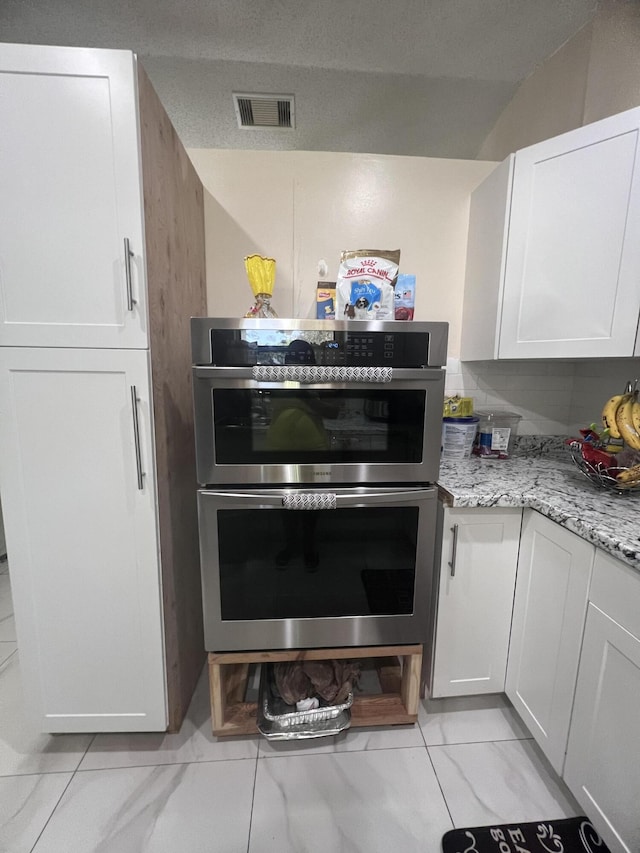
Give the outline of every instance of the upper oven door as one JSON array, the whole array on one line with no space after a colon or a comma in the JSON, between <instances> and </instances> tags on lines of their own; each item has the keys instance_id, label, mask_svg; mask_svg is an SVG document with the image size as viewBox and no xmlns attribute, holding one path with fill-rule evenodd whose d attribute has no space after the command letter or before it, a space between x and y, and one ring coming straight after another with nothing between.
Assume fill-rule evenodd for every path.
<instances>
[{"instance_id":1,"label":"upper oven door","mask_svg":"<svg viewBox=\"0 0 640 853\"><path fill-rule=\"evenodd\" d=\"M439 468L444 376L442 369L398 369L377 380L374 368L365 381L298 381L279 377L276 369L269 372L267 380L255 379L251 368L193 367L197 468L198 482L204 485L241 484L286 484L436 482Z\"/></svg>"}]
</instances>

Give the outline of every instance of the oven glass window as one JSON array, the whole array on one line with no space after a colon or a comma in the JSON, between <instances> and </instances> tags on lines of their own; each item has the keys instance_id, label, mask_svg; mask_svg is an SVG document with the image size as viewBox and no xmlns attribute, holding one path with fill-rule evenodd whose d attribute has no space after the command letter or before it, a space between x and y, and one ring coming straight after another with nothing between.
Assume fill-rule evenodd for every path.
<instances>
[{"instance_id":1,"label":"oven glass window","mask_svg":"<svg viewBox=\"0 0 640 853\"><path fill-rule=\"evenodd\" d=\"M361 462L416 463L422 462L426 391L381 389L361 390L314 390L297 388L293 389L263 390L241 389L214 389L213 402L216 464L296 464Z\"/></svg>"},{"instance_id":2,"label":"oven glass window","mask_svg":"<svg viewBox=\"0 0 640 853\"><path fill-rule=\"evenodd\" d=\"M403 506L304 511L269 509L239 510L219 510L217 514L218 529L221 612L223 620L247 620L405 614L413 614L419 507Z\"/></svg>"}]
</instances>

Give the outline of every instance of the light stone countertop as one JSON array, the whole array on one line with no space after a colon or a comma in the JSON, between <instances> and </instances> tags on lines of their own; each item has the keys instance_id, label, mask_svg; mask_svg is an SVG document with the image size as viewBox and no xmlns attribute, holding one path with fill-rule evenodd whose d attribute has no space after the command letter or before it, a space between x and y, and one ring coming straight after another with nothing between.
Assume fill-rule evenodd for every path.
<instances>
[{"instance_id":1,"label":"light stone countertop","mask_svg":"<svg viewBox=\"0 0 640 853\"><path fill-rule=\"evenodd\" d=\"M568 457L544 456L515 456L506 460L471 458L470 459L442 461L438 483L441 496L446 505L456 507L525 507L532 508L640 571L640 492L633 494L617 494L596 487L577 470Z\"/></svg>"}]
</instances>

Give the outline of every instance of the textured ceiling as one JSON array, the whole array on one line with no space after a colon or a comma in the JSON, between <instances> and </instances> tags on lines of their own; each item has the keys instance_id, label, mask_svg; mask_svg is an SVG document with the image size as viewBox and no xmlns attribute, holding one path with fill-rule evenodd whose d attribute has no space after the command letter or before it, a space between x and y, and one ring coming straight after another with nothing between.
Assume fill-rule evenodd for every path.
<instances>
[{"instance_id":1,"label":"textured ceiling","mask_svg":"<svg viewBox=\"0 0 640 853\"><path fill-rule=\"evenodd\" d=\"M0 0L0 38L4 41L128 48L138 52L186 146L328 150L473 158L520 81L594 16L596 0L315 0L136 0L132 3L125 0ZM236 128L231 91L293 93L296 97L296 131L242 131Z\"/></svg>"}]
</instances>

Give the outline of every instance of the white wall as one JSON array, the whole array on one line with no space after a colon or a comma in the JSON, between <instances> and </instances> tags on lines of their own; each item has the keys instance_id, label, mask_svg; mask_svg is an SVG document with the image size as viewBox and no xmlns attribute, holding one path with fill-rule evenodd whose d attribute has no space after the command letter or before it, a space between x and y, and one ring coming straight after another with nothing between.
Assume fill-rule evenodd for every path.
<instances>
[{"instance_id":1,"label":"white wall","mask_svg":"<svg viewBox=\"0 0 640 853\"><path fill-rule=\"evenodd\" d=\"M534 73L523 82L487 137L478 154L479 159L501 161L514 151L583 125L583 120L592 37L592 24L587 24L559 50L539 66Z\"/></svg>"},{"instance_id":2,"label":"white wall","mask_svg":"<svg viewBox=\"0 0 640 853\"><path fill-rule=\"evenodd\" d=\"M520 86L480 148L478 158L485 160L502 160L513 151L561 133L640 105L640 4L635 0L614 0L601 3L595 18L537 68Z\"/></svg>"},{"instance_id":3,"label":"white wall","mask_svg":"<svg viewBox=\"0 0 640 853\"><path fill-rule=\"evenodd\" d=\"M585 124L640 105L640 4L635 0L615 0L614 3L602 3L593 23L593 36L589 63L583 122Z\"/></svg>"},{"instance_id":4,"label":"white wall","mask_svg":"<svg viewBox=\"0 0 640 853\"><path fill-rule=\"evenodd\" d=\"M273 305L280 316L315 316L315 290L318 279L318 261L325 258L329 269L328 280L335 280L342 249L373 248L401 249L401 271L417 275L416 319L450 322L449 352L456 357L459 352L461 315L470 193L496 165L487 162L376 155L335 153L190 149L189 154L209 196L205 201L208 307L211 316L243 316L253 301L244 270L243 257L254 252L276 258L277 268Z\"/></svg>"}]
</instances>

